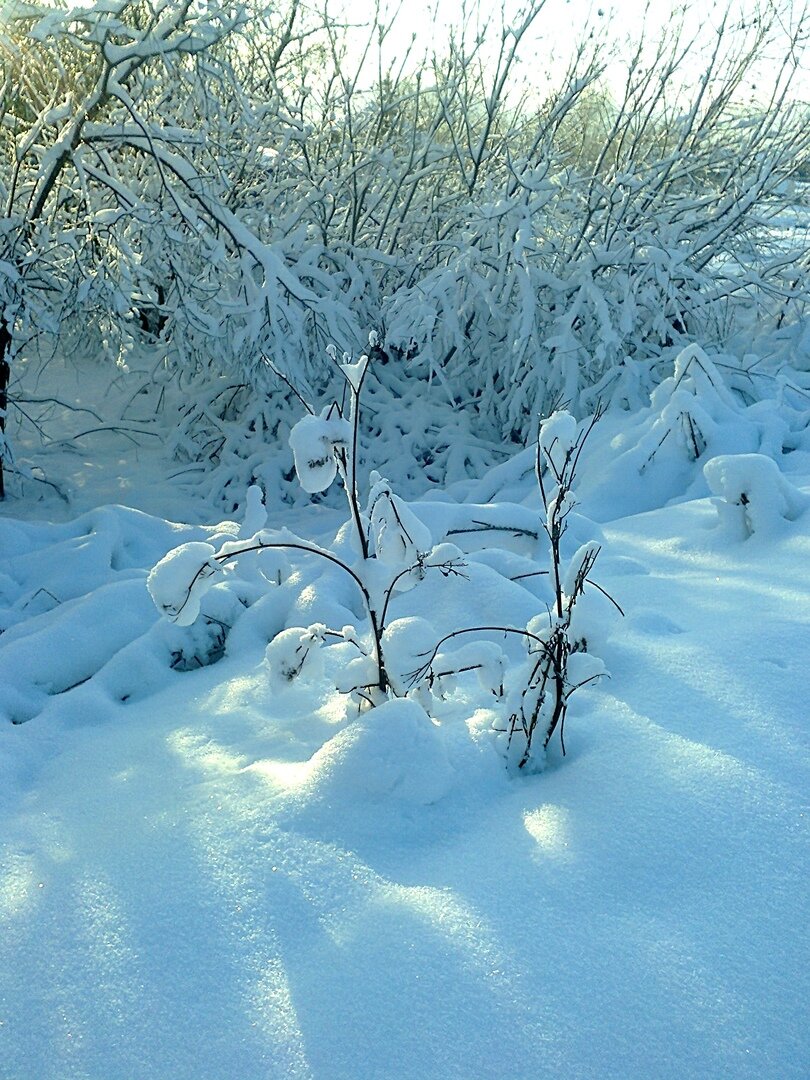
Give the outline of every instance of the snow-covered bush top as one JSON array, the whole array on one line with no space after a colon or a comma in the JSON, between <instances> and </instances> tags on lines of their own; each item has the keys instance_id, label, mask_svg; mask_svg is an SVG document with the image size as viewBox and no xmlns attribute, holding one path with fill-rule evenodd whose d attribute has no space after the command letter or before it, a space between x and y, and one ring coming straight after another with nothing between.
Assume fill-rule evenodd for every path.
<instances>
[{"instance_id":1,"label":"snow-covered bush top","mask_svg":"<svg viewBox=\"0 0 810 1080\"><path fill-rule=\"evenodd\" d=\"M571 630L575 609L591 580L589 576L600 549L597 540L579 541L572 559L562 549L576 502L573 487L581 450L601 413L600 408L582 429L572 414L560 409L541 424L537 442L536 475L544 514L538 519L532 510L525 528L510 507L504 525L486 509L451 529L452 515L428 515L434 524L447 520L438 545L424 519L393 491L390 482L372 470L366 499L361 503L356 476L361 395L369 365L365 355L355 366L345 354L341 367L349 397L348 408L335 402L317 412L307 404L308 413L292 427L289 439L301 485L310 493L324 491L339 474L350 515L332 545L319 545L286 529L266 529L266 510L258 487L250 488L243 524L229 528L218 551L210 544L187 544L171 553L150 573L149 590L160 611L177 622L191 623L200 610L200 600L220 566L247 559L246 583L260 587L281 586L281 563L274 583L259 571L257 557L264 552L309 554L341 571L355 601L361 600L368 633L360 633L347 621L340 631L316 620L307 626L294 624L275 632L265 651L271 685L282 689L308 670L311 676L319 669L327 644L341 651L341 670L334 683L358 703L374 707L391 698L415 694L428 709L433 695L444 696L455 677L475 671L482 687L499 699L506 696L506 653L486 635L497 634L526 645L527 659L519 685L508 695L512 711L506 727L506 753L518 767L540 768L551 736L559 729L561 741L569 694L602 671L592 663L586 675L568 675L569 655L589 649L590 629ZM528 626L498 625L458 627L440 636L424 616L396 616L404 595L431 577L466 577L467 566L460 548L443 538L508 533L516 531L530 539L535 553L545 533L551 568L521 573L514 580L549 575L551 602ZM338 604L338 617L354 613ZM537 730L539 749L532 745Z\"/></svg>"}]
</instances>

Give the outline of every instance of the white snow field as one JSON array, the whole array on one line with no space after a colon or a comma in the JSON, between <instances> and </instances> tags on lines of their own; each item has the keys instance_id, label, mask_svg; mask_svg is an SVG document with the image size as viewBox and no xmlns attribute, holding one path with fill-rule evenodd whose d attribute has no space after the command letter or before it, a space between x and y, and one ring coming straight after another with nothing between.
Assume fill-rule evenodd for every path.
<instances>
[{"instance_id":1,"label":"white snow field","mask_svg":"<svg viewBox=\"0 0 810 1080\"><path fill-rule=\"evenodd\" d=\"M594 577L622 606L597 649L611 675L572 697L563 758L556 739L540 772L507 771L495 731L502 708L469 674L435 702L434 722L409 698L361 713L334 689L352 646L330 645L308 676L283 688L271 679L264 649L284 627L349 623L354 600L337 578L301 559L263 563L258 555L204 595L204 618L185 628L160 618L146 590L147 573L171 548L190 542L209 553L240 526L182 526L121 506L93 508L59 524L20 520L23 504L5 503L0 520L0 1076L5 1080L508 1080L805 1080L810 1073L810 949L808 945L808 656L810 652L810 467L802 450L775 463L755 422L738 419L736 451L717 409L702 461L662 459L676 439L660 442L661 400L657 412L606 430L583 466L583 511L603 546ZM511 581L533 558L519 537L470 553L467 577L440 577L395 597L395 613L439 628L505 621L518 627L543 610L542 587ZM462 520L541 522L528 455L458 492L409 504L437 543ZM324 543L340 518L324 508L296 512L295 524ZM157 505L156 471L132 470L133 503ZM254 501L243 535L264 527ZM289 516L270 508L270 525L287 525Z\"/></svg>"}]
</instances>

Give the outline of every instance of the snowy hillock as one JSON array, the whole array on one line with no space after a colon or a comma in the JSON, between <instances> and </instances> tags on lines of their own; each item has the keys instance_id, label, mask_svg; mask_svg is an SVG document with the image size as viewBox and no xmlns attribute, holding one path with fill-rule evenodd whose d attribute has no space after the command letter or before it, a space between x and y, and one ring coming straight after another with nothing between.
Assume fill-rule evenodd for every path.
<instances>
[{"instance_id":1,"label":"snowy hillock","mask_svg":"<svg viewBox=\"0 0 810 1080\"><path fill-rule=\"evenodd\" d=\"M599 465L586 470L580 493L590 515L603 522L615 516L652 509L668 501L704 496L709 493L702 466L716 455L763 454L790 467L787 456L798 450L806 468L809 445L807 428L809 398L800 403L803 407L792 406L780 396L751 403L733 392L711 358L699 346L690 346L677 354L672 374L658 385L652 395L649 406L629 415L608 417L602 431L597 431L590 453L599 456Z\"/></svg>"},{"instance_id":2,"label":"snowy hillock","mask_svg":"<svg viewBox=\"0 0 810 1080\"><path fill-rule=\"evenodd\" d=\"M228 522L212 526L179 525L121 506L109 506L90 511L65 524L47 525L0 518L0 546L4 554L0 591L0 677L6 687L0 701L0 719L21 724L39 714L55 696L65 695L105 673L99 681L118 700L142 694L156 685L150 669L156 651L162 654L166 667L201 666L207 649L222 646L224 621L233 615L233 601L215 597L204 617L192 631L156 626L156 614L145 587L148 571L168 550L187 537L222 538L239 527Z\"/></svg>"},{"instance_id":3,"label":"snowy hillock","mask_svg":"<svg viewBox=\"0 0 810 1080\"><path fill-rule=\"evenodd\" d=\"M714 500L721 523L732 537L745 538L755 534L766 535L787 521L796 521L810 506L809 498L784 477L773 460L759 453L715 456L704 465L704 475L712 493L719 497Z\"/></svg>"}]
</instances>

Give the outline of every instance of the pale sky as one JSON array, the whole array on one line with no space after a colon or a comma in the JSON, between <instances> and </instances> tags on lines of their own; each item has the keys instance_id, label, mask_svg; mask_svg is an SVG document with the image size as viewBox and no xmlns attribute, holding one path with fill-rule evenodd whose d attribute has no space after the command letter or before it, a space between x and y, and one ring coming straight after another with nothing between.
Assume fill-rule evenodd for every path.
<instances>
[{"instance_id":1,"label":"pale sky","mask_svg":"<svg viewBox=\"0 0 810 1080\"><path fill-rule=\"evenodd\" d=\"M615 44L636 43L645 29L650 38L666 33L677 21L684 4L668 0L547 0L530 33L530 40L523 47L524 63L537 63L537 76L564 67L576 40L591 26L598 33L604 32ZM412 36L416 33L415 56L434 50L441 53L449 36L449 27L461 25L464 0L402 0L394 27L387 41L387 51L391 64L395 66L406 50ZM723 14L729 7L735 22L741 22L760 5L759 0L691 0L685 24L688 34L704 38L718 25ZM769 80L775 68L775 55L763 56L761 66L749 84L741 89L741 99L765 99ZM338 11L342 5L354 21L361 21L366 11L370 17L374 6L372 1L330 0L329 11ZM491 16L490 36L496 43L502 2L481 0L480 8ZM810 62L796 76L794 96L810 101ZM697 82L705 67L698 47L684 66L686 77ZM514 12L526 5L517 0L506 0L506 11ZM777 0L787 9L800 7L799 1ZM387 3L388 11L398 10L396 0Z\"/></svg>"},{"instance_id":2,"label":"pale sky","mask_svg":"<svg viewBox=\"0 0 810 1080\"><path fill-rule=\"evenodd\" d=\"M576 41L592 26L597 34L604 32L613 43L637 42L645 28L651 38L668 31L684 4L671 0L547 0L521 50L524 65L533 64L532 77L540 87L548 73L554 79L567 62ZM527 4L525 0L449 0L379 0L383 11L399 12L384 49L385 62L396 70L416 34L410 67L414 69L425 52L444 52L453 27L460 28L464 10L479 8L492 16L486 42L490 50L497 46L502 8L512 15ZM687 0L686 24L690 33L706 34L719 20L728 7L739 22L759 4L759 0ZM313 8L328 4L328 12L355 24L372 20L375 0L309 0ZM763 100L775 67L775 55L764 56L752 81L741 90L741 100ZM810 101L810 62L806 62L795 79L792 97ZM48 0L0 0L0 22L4 13L48 6ZM687 79L697 82L704 68L698 48L684 68ZM774 0L788 10L798 10L803 0ZM89 0L67 0L68 6L89 6ZM354 31L360 49L361 30ZM372 78L374 63L368 70Z\"/></svg>"}]
</instances>

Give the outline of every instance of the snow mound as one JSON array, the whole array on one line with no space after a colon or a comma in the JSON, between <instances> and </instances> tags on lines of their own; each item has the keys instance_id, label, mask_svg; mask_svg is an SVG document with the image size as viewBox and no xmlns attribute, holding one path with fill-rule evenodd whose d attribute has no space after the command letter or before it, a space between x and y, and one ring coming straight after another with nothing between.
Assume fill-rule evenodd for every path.
<instances>
[{"instance_id":1,"label":"snow mound","mask_svg":"<svg viewBox=\"0 0 810 1080\"><path fill-rule=\"evenodd\" d=\"M451 790L455 776L442 729L431 720L421 706L409 699L394 699L386 702L356 719L326 744L312 759L311 785L318 797L330 803L333 809L338 809L342 803L352 804L358 801L386 802L390 800L418 806L436 803Z\"/></svg>"},{"instance_id":2,"label":"snow mound","mask_svg":"<svg viewBox=\"0 0 810 1080\"><path fill-rule=\"evenodd\" d=\"M410 676L423 664L438 636L432 623L420 616L409 616L393 620L384 631L383 642L389 676L396 680L395 686L403 694L408 688Z\"/></svg>"},{"instance_id":3,"label":"snow mound","mask_svg":"<svg viewBox=\"0 0 810 1080\"><path fill-rule=\"evenodd\" d=\"M299 676L305 665L308 667L310 676L314 677L322 671L322 655L320 649L326 630L325 624L318 623L305 627L292 626L282 631L266 646L265 657L271 686L277 692L282 691Z\"/></svg>"},{"instance_id":4,"label":"snow mound","mask_svg":"<svg viewBox=\"0 0 810 1080\"><path fill-rule=\"evenodd\" d=\"M744 539L756 533L766 535L775 532L785 520L795 521L810 504L810 499L789 482L772 459L759 454L718 455L704 465L703 472L712 494L718 497L712 500L719 514L721 526L737 538Z\"/></svg>"},{"instance_id":5,"label":"snow mound","mask_svg":"<svg viewBox=\"0 0 810 1080\"><path fill-rule=\"evenodd\" d=\"M387 480L372 472L370 477L371 489L369 494L367 515L369 520L377 559L391 568L402 569L413 565L421 554L429 552L433 546L433 540L429 529L400 498L393 493Z\"/></svg>"},{"instance_id":6,"label":"snow mound","mask_svg":"<svg viewBox=\"0 0 810 1080\"><path fill-rule=\"evenodd\" d=\"M161 685L173 666L183 670L186 659L196 668L221 650L223 631L215 622L231 624L244 608L229 599L208 593L205 614L215 621L202 620L194 630L167 625L167 633L156 630L157 614L145 588L147 569L181 541L209 536L213 528L174 524L122 506L100 507L63 524L0 521L0 686L0 720L19 724L39 716L45 710L67 708L66 700L89 703L101 671L116 669L120 676L101 676L105 689L117 699Z\"/></svg>"},{"instance_id":7,"label":"snow mound","mask_svg":"<svg viewBox=\"0 0 810 1080\"><path fill-rule=\"evenodd\" d=\"M729 389L709 355L694 344L681 351L675 360L673 374L661 382L652 393L649 407L630 415L619 413L608 414L598 426L584 456L578 494L588 515L602 522L660 507L671 501L705 497L708 493L702 465L717 455L767 454L779 465L791 438L786 412L763 402L747 405Z\"/></svg>"}]
</instances>

